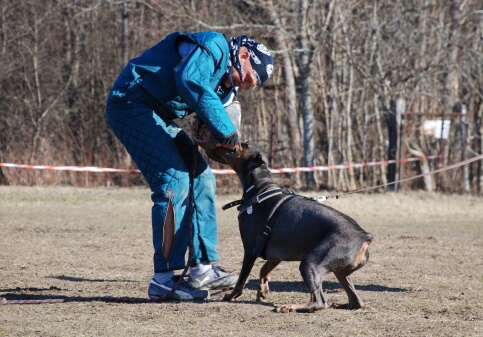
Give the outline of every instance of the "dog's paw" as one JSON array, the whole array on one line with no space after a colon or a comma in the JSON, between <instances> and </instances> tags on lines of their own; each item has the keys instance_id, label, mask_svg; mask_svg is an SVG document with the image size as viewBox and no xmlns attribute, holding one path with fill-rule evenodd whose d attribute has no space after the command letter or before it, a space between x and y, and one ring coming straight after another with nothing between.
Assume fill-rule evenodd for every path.
<instances>
[{"instance_id":1,"label":"dog's paw","mask_svg":"<svg viewBox=\"0 0 483 337\"><path fill-rule=\"evenodd\" d=\"M354 303L350 304L350 303L343 304L333 303L330 307L334 309L353 310L357 310L362 308L362 303Z\"/></svg>"},{"instance_id":2,"label":"dog's paw","mask_svg":"<svg viewBox=\"0 0 483 337\"><path fill-rule=\"evenodd\" d=\"M224 301L230 301L237 298L242 295L243 292L242 291L234 290L229 294L226 294L223 298Z\"/></svg>"},{"instance_id":3,"label":"dog's paw","mask_svg":"<svg viewBox=\"0 0 483 337\"><path fill-rule=\"evenodd\" d=\"M261 302L267 300L268 298L268 292L264 293L260 292L257 292L256 302L257 300L257 302Z\"/></svg>"},{"instance_id":4,"label":"dog's paw","mask_svg":"<svg viewBox=\"0 0 483 337\"><path fill-rule=\"evenodd\" d=\"M325 304L318 304L314 302L312 302L308 304L286 304L276 308L275 311L281 313L297 312L300 313L313 313L319 310L327 308Z\"/></svg>"},{"instance_id":5,"label":"dog's paw","mask_svg":"<svg viewBox=\"0 0 483 337\"><path fill-rule=\"evenodd\" d=\"M232 294L225 294L223 298L223 301L231 301L234 297L233 298Z\"/></svg>"},{"instance_id":6,"label":"dog's paw","mask_svg":"<svg viewBox=\"0 0 483 337\"><path fill-rule=\"evenodd\" d=\"M275 312L280 313L288 313L294 311L292 305L290 305L286 304L275 308Z\"/></svg>"}]
</instances>

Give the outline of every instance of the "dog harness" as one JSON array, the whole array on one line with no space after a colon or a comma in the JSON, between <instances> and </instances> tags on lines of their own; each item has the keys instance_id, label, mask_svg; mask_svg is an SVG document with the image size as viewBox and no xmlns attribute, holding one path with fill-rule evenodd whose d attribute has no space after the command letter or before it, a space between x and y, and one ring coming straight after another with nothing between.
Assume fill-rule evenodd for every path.
<instances>
[{"instance_id":1,"label":"dog harness","mask_svg":"<svg viewBox=\"0 0 483 337\"><path fill-rule=\"evenodd\" d=\"M223 206L223 210L239 205L237 208L239 214L246 210L248 215L252 213L252 206L262 202L274 196L282 194L290 194L290 196L284 199L279 206L274 209L267 219L267 223L263 229L262 235L258 235L257 240L253 249L252 254L262 258L266 260L265 249L274 225L282 209L292 200L303 197L294 193L293 191L285 189L270 189L256 196L246 200L243 199L234 201ZM251 189L250 187L247 191Z\"/></svg>"},{"instance_id":2,"label":"dog harness","mask_svg":"<svg viewBox=\"0 0 483 337\"><path fill-rule=\"evenodd\" d=\"M293 192L285 189L270 189L260 194L246 200L242 199L231 202L223 206L221 210L225 210L235 206L240 205L237 209L240 213L246 210L255 204L260 203L274 196L284 193L294 194ZM251 188L247 189L248 192Z\"/></svg>"},{"instance_id":3,"label":"dog harness","mask_svg":"<svg viewBox=\"0 0 483 337\"><path fill-rule=\"evenodd\" d=\"M298 198L303 197L299 195L291 194L288 198L284 199L280 205L276 208L269 218L265 227L262 232L263 235L259 235L253 249L252 254L262 258L266 260L266 255L265 250L273 227L282 209L291 201Z\"/></svg>"}]
</instances>

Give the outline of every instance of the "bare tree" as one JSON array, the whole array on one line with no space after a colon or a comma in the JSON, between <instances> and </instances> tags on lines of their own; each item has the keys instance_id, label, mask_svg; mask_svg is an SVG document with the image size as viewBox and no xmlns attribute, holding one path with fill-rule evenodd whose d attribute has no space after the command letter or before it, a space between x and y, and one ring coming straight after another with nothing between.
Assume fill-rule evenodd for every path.
<instances>
[{"instance_id":1,"label":"bare tree","mask_svg":"<svg viewBox=\"0 0 483 337\"><path fill-rule=\"evenodd\" d=\"M409 1L289 0L194 1L142 0L133 1L57 0L42 2L31 0L1 0L0 5L0 107L0 153L2 161L11 162L62 165L87 165L132 168L133 164L107 125L105 118L105 101L113 82L128 60L174 31L218 30L228 37L246 34L267 44L274 53L276 65L272 80L258 90L240 94L243 110L243 137L258 142L270 157L272 167L283 167L361 163L387 159L392 104L402 97L406 102L402 148L403 156L445 153L444 165L454 164L482 152L483 114L483 60L481 4L477 0L451 1ZM279 176L284 184L299 187L345 190L387 183L388 167L383 165L310 174L303 183L298 174ZM109 183L118 185L145 184L140 175L56 173L3 168L3 175L13 184L38 184L61 183L80 185L103 185ZM435 179L437 190L482 194L482 162L478 161L444 174L444 179ZM449 139L442 140L425 135L421 129L425 121L438 118L451 119ZM401 164L403 178L437 167L436 160ZM426 188L423 178L403 185L409 189ZM468 111L464 116L450 113L464 108Z\"/></svg>"}]
</instances>

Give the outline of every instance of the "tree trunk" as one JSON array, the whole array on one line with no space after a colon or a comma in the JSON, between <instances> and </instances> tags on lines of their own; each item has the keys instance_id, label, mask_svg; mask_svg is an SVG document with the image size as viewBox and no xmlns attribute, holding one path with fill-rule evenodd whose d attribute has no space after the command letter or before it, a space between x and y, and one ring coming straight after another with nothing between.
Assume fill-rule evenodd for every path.
<instances>
[{"instance_id":1,"label":"tree trunk","mask_svg":"<svg viewBox=\"0 0 483 337\"><path fill-rule=\"evenodd\" d=\"M345 104L346 135L346 143L345 150L347 162L353 164L352 142L353 138L352 119L352 95L353 89L354 69L351 63L351 50L352 48L348 36L349 34L346 21L341 9L337 6L341 23L346 52L344 65L345 65L344 73L348 75L347 82L347 98ZM355 190L357 186L353 167L349 167L347 170L349 181L348 179L349 190Z\"/></svg>"},{"instance_id":2,"label":"tree trunk","mask_svg":"<svg viewBox=\"0 0 483 337\"><path fill-rule=\"evenodd\" d=\"M128 0L124 0L123 2L122 15L122 26L121 45L121 49L122 61L124 67L128 62L128 49L127 44L129 32L128 29L129 15L128 4Z\"/></svg>"},{"instance_id":3,"label":"tree trunk","mask_svg":"<svg viewBox=\"0 0 483 337\"><path fill-rule=\"evenodd\" d=\"M419 161L421 173L424 174L423 178L425 189L426 191L431 192L433 191L433 183L431 174L429 174L430 172L428 161L426 158L426 154L417 146L414 144L409 144L409 142L406 142L406 146L411 154L414 156L416 156L420 157L420 161Z\"/></svg>"},{"instance_id":4,"label":"tree trunk","mask_svg":"<svg viewBox=\"0 0 483 337\"><path fill-rule=\"evenodd\" d=\"M374 107L376 118L376 124L378 139L378 149L377 153L379 154L379 158L383 158L386 156L385 145L385 138L382 129L382 124L380 115L379 103L378 105L379 99L375 93L374 100ZM386 173L386 168L383 164L381 167L381 174L380 178L383 185L387 186L388 181L387 177L388 173ZM394 181L394 175L391 180Z\"/></svg>"},{"instance_id":5,"label":"tree trunk","mask_svg":"<svg viewBox=\"0 0 483 337\"><path fill-rule=\"evenodd\" d=\"M286 102L288 125L288 137L291 141L291 148L294 155L292 161L292 166L299 166L299 155L302 149L301 142L301 134L298 121L296 89L295 78L289 51L290 49L287 44L282 23L272 0L270 0L267 7L264 7L269 16L270 20L276 28L274 32L274 38L277 44L277 49L282 51L282 65L284 70ZM300 186L300 180L299 175L295 174L295 186Z\"/></svg>"},{"instance_id":6,"label":"tree trunk","mask_svg":"<svg viewBox=\"0 0 483 337\"><path fill-rule=\"evenodd\" d=\"M298 60L300 71L301 95L301 106L304 130L304 166L314 166L315 150L313 118L314 119L313 113L312 100L310 89L311 83L311 78L310 69L313 50L310 49L307 33L307 22L308 0L300 0L299 6L298 45L300 52L298 56ZM307 188L314 188L317 184L314 171L304 173Z\"/></svg>"}]
</instances>

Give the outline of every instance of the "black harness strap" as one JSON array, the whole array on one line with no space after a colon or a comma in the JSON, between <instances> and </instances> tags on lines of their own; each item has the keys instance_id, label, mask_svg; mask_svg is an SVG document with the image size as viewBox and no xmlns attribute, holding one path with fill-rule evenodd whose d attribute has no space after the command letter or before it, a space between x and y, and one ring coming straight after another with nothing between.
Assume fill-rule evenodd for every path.
<instances>
[{"instance_id":1,"label":"black harness strap","mask_svg":"<svg viewBox=\"0 0 483 337\"><path fill-rule=\"evenodd\" d=\"M281 189L277 188L278 189L272 189L264 192L251 198L246 200L244 199L234 201L227 204L222 207L222 211L232 207L240 205L237 209L240 213L241 212L245 210L249 207L257 203L260 203L269 198L279 194L286 193L293 194L293 192L285 189Z\"/></svg>"},{"instance_id":2,"label":"black harness strap","mask_svg":"<svg viewBox=\"0 0 483 337\"><path fill-rule=\"evenodd\" d=\"M245 201L239 206L238 205L237 209L240 213L242 212L251 206L255 204L263 202L263 201L272 197L286 192L282 189L272 189L274 190L269 190L262 193Z\"/></svg>"},{"instance_id":3,"label":"black harness strap","mask_svg":"<svg viewBox=\"0 0 483 337\"><path fill-rule=\"evenodd\" d=\"M282 209L291 201L302 196L298 195L291 195L282 201L281 203L275 210L269 218L266 225L263 230L258 236L252 254L262 258L266 260L265 252L266 246L268 241L274 225Z\"/></svg>"},{"instance_id":4,"label":"black harness strap","mask_svg":"<svg viewBox=\"0 0 483 337\"><path fill-rule=\"evenodd\" d=\"M237 200L224 205L223 207L222 205L222 210L225 210L238 205L242 204L244 200L242 199L238 200Z\"/></svg>"}]
</instances>

